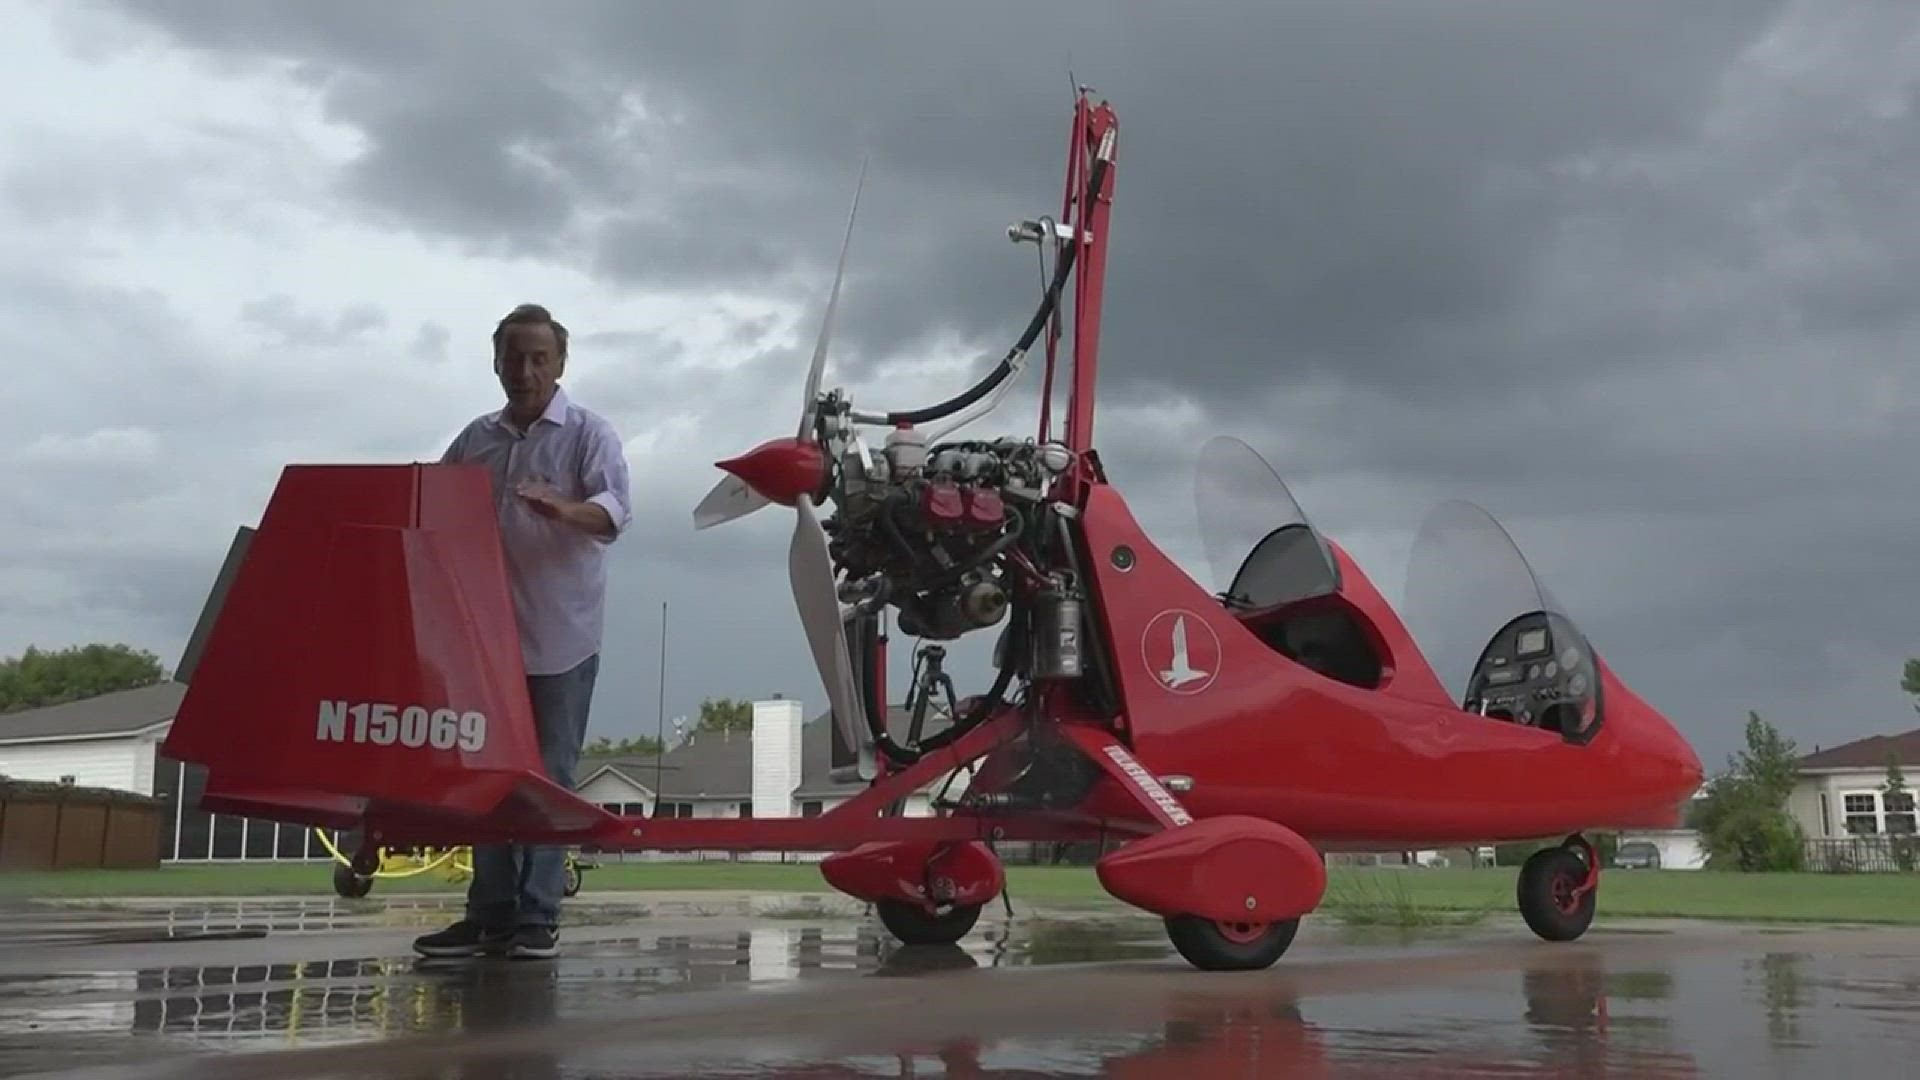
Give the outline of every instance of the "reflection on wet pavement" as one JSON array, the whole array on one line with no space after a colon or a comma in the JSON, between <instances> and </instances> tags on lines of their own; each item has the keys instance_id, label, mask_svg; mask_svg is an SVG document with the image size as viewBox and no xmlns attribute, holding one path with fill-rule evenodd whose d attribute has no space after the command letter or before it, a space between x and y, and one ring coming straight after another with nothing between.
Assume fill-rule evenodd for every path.
<instances>
[{"instance_id":1,"label":"reflection on wet pavement","mask_svg":"<svg viewBox=\"0 0 1920 1080\"><path fill-rule=\"evenodd\" d=\"M903 950L861 914L714 901L686 909L667 904L582 904L555 962L415 961L404 948L413 931L449 917L442 904L292 902L15 911L0 951L0 1076L114 1065L131 1075L211 1052L248 1075L455 1076L1181 1076L1352 1075L1413 1068L1422 1075L1668 1076L1880 1072L1914 1058L1920 1037L1909 1018L1920 999L1920 942L1911 932L1859 932L1599 934L1575 946L1545 946L1506 926L1425 939L1312 927L1273 971L1247 975L1196 974L1173 956L1157 921L1135 915L1028 915L983 923L960 947ZM290 943L339 948L324 959L284 960ZM263 1063L231 1055L318 1049ZM245 962L207 962L213 948L246 954Z\"/></svg>"}]
</instances>

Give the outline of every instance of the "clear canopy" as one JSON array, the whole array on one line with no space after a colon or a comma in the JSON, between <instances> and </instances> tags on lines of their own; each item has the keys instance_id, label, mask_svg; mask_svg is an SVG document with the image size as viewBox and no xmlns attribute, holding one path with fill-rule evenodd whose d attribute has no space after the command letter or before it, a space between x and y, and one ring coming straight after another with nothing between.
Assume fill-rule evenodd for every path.
<instances>
[{"instance_id":1,"label":"clear canopy","mask_svg":"<svg viewBox=\"0 0 1920 1080\"><path fill-rule=\"evenodd\" d=\"M1411 635L1450 694L1467 708L1495 693L1493 689L1504 682L1535 689L1533 701L1571 701L1590 713L1594 690L1592 650L1566 610L1542 584L1505 529L1484 509L1465 501L1447 501L1428 514L1411 548L1401 614Z\"/></svg>"},{"instance_id":2,"label":"clear canopy","mask_svg":"<svg viewBox=\"0 0 1920 1080\"><path fill-rule=\"evenodd\" d=\"M1259 609L1338 591L1338 568L1331 551L1274 469L1246 443L1228 436L1216 436L1202 447L1196 471L1196 500L1201 536L1217 591L1234 606Z\"/></svg>"}]
</instances>

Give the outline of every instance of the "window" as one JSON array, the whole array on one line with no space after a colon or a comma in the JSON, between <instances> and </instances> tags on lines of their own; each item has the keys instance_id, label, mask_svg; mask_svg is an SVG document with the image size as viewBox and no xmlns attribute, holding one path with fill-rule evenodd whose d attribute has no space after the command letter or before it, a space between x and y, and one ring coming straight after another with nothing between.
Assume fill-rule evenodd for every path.
<instances>
[{"instance_id":1,"label":"window","mask_svg":"<svg viewBox=\"0 0 1920 1080\"><path fill-rule=\"evenodd\" d=\"M1830 795L1824 791L1819 794L1821 813L1821 836L1833 836L1833 830Z\"/></svg>"},{"instance_id":2,"label":"window","mask_svg":"<svg viewBox=\"0 0 1920 1080\"><path fill-rule=\"evenodd\" d=\"M1915 802L1913 794L1910 790L1903 790L1896 793L1883 793L1882 798L1885 814L1885 831L1890 834L1912 834L1916 832Z\"/></svg>"},{"instance_id":3,"label":"window","mask_svg":"<svg viewBox=\"0 0 1920 1080\"><path fill-rule=\"evenodd\" d=\"M1851 792L1843 794L1844 824L1847 832L1856 835L1871 835L1879 832L1877 792Z\"/></svg>"},{"instance_id":4,"label":"window","mask_svg":"<svg viewBox=\"0 0 1920 1080\"><path fill-rule=\"evenodd\" d=\"M801 808L801 813L803 817L816 817L821 816L823 809L823 802L820 800L809 800L803 802Z\"/></svg>"}]
</instances>

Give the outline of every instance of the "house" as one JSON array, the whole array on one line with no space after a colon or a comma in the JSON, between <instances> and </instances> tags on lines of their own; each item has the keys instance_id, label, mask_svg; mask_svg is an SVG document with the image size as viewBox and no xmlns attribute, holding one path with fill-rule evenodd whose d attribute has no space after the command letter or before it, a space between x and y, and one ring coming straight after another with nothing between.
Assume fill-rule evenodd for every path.
<instances>
[{"instance_id":1,"label":"house","mask_svg":"<svg viewBox=\"0 0 1920 1080\"><path fill-rule=\"evenodd\" d=\"M830 776L832 722L828 713L807 721L798 701L775 699L754 703L754 726L751 733L696 731L664 755L590 758L582 760L575 789L585 798L615 813L652 817L658 804L660 817L816 817L864 791L862 782L838 783ZM928 816L933 798L947 781L943 776L907 798L902 809L907 816ZM888 730L901 737L908 731L912 714L903 706L889 709ZM965 776L955 777L949 795L965 790ZM929 718L930 728L945 722Z\"/></svg>"},{"instance_id":2,"label":"house","mask_svg":"<svg viewBox=\"0 0 1920 1080\"><path fill-rule=\"evenodd\" d=\"M103 694L81 700L0 714L0 774L18 779L153 794L159 746L185 694L185 685L167 681L153 685Z\"/></svg>"},{"instance_id":3,"label":"house","mask_svg":"<svg viewBox=\"0 0 1920 1080\"><path fill-rule=\"evenodd\" d=\"M1907 781L1909 789L1896 795L1885 792L1889 759L1897 759L1904 769L1920 766L1920 728L1896 735L1876 735L1804 755L1797 763L1798 779L1787 808L1810 840L1831 840L1916 833L1914 784L1920 783L1920 773Z\"/></svg>"}]
</instances>

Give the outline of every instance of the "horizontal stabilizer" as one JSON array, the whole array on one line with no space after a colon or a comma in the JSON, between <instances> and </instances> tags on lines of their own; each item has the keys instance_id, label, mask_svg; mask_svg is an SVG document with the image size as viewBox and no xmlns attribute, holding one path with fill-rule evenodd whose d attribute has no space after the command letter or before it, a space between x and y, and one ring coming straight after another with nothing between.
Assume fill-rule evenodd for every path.
<instances>
[{"instance_id":1,"label":"horizontal stabilizer","mask_svg":"<svg viewBox=\"0 0 1920 1080\"><path fill-rule=\"evenodd\" d=\"M540 759L487 471L477 465L290 466L285 470L236 570L225 566L226 592L211 601L197 662L163 750L170 757L207 766L208 801L251 806L251 816L339 827L342 817L407 819L506 828L605 828L618 820L547 780Z\"/></svg>"}]
</instances>

